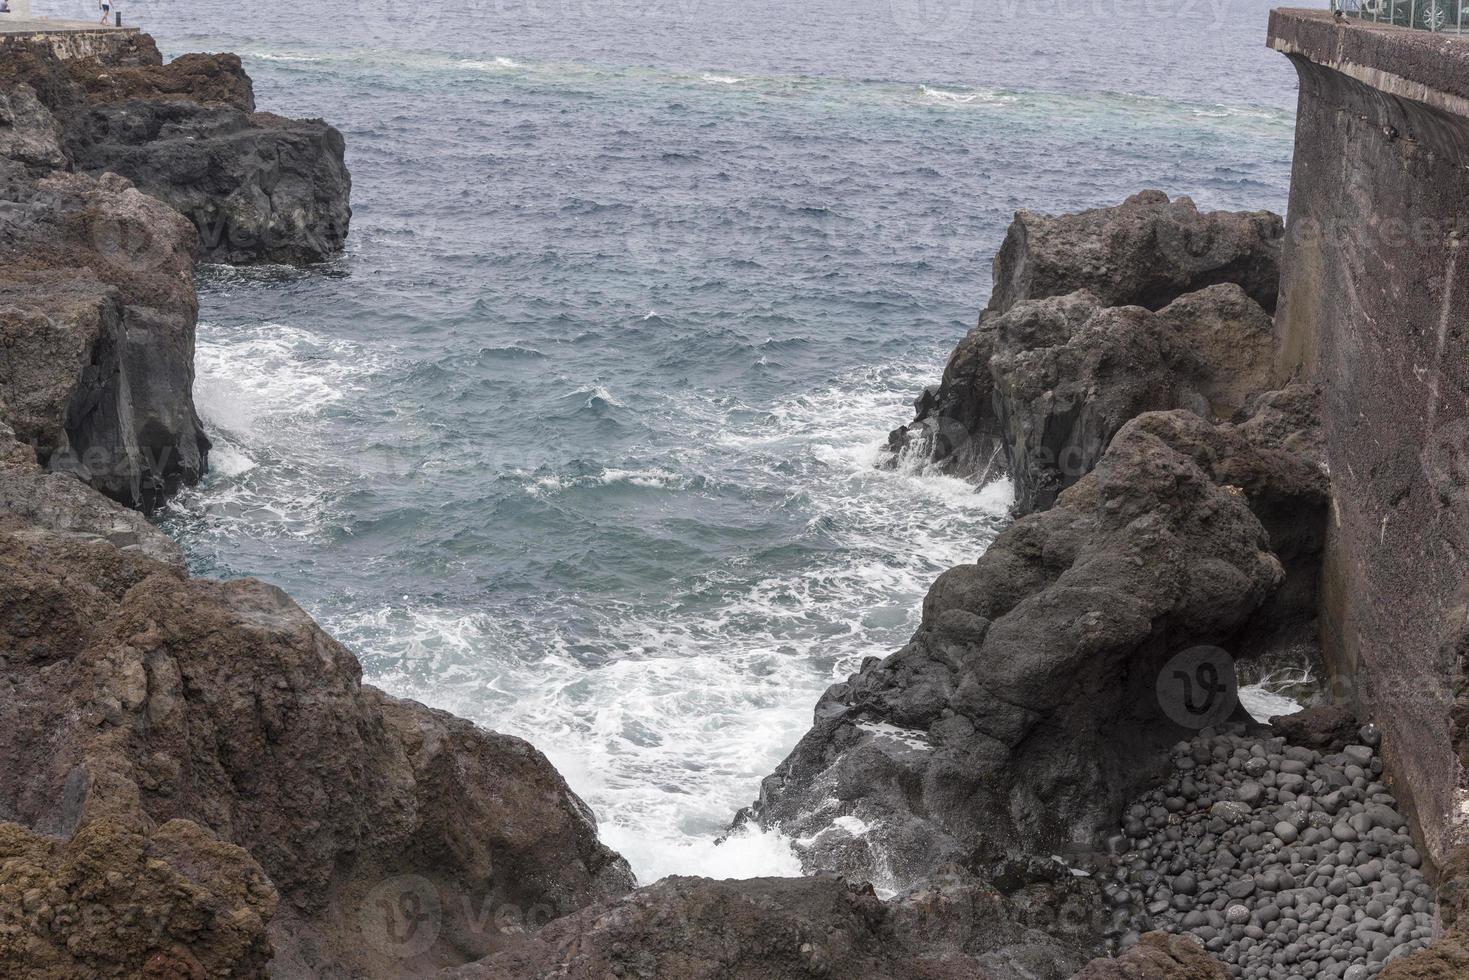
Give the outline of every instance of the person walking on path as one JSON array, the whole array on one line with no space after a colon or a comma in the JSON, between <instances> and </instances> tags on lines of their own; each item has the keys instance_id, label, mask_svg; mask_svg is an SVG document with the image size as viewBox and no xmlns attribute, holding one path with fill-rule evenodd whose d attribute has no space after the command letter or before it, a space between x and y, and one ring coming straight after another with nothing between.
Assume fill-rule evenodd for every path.
<instances>
[{"instance_id":1,"label":"person walking on path","mask_svg":"<svg viewBox=\"0 0 1469 980\"><path fill-rule=\"evenodd\" d=\"M101 11L101 18L100 23L105 26L108 21L111 8L110 0L99 0Z\"/></svg>"}]
</instances>

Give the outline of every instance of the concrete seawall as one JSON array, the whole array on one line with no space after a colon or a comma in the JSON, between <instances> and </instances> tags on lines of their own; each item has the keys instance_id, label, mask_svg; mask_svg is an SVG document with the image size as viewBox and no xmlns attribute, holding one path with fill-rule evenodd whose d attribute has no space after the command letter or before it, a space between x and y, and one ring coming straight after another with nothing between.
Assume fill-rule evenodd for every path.
<instances>
[{"instance_id":1,"label":"concrete seawall","mask_svg":"<svg viewBox=\"0 0 1469 980\"><path fill-rule=\"evenodd\" d=\"M142 36L136 27L108 27L93 23L26 18L13 14L0 16L0 57L4 56L7 46L22 44L41 44L50 48L60 57L70 59L95 58L104 63L122 63L134 57L139 49Z\"/></svg>"},{"instance_id":2,"label":"concrete seawall","mask_svg":"<svg viewBox=\"0 0 1469 980\"><path fill-rule=\"evenodd\" d=\"M1301 79L1279 319L1287 353L1279 373L1312 376L1324 385L1323 414L1334 501L1323 590L1326 659L1337 691L1380 725L1395 791L1410 804L1432 859L1439 864L1451 848L1469 841L1469 799L1460 755L1469 755L1469 739L1454 723L1467 724L1464 668L1469 642L1469 256L1462 247L1469 229L1469 39L1347 21L1337 24L1326 11L1278 10L1270 18L1269 45L1290 58Z\"/></svg>"}]
</instances>

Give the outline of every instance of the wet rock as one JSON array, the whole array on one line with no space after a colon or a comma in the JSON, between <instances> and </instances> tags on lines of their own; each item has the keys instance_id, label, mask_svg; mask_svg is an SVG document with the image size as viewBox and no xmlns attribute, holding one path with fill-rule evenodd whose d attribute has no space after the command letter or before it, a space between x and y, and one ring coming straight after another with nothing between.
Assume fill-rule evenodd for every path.
<instances>
[{"instance_id":1,"label":"wet rock","mask_svg":"<svg viewBox=\"0 0 1469 980\"><path fill-rule=\"evenodd\" d=\"M780 828L802 843L806 867L839 870L901 889L946 860L966 863L982 873L1016 855L1045 855L1112 834L1125 800L1162 771L1183 729L1163 713L1154 683L1170 656L1199 642L1225 642L1242 631L1285 576L1250 505L1258 500L1277 507L1300 492L1318 509L1325 500L1316 463L1266 444L1255 445L1243 427L1215 425L1188 411L1144 414L1122 429L1094 471L1063 494L1053 509L1024 518L1005 531L976 564L951 569L936 582L925 601L923 624L908 646L829 690L817 708L815 726L762 787L760 799L744 818ZM979 642L947 632L945 616L958 609L991 622ZM827 830L844 815L858 818L870 829L859 839Z\"/></svg>"}]
</instances>

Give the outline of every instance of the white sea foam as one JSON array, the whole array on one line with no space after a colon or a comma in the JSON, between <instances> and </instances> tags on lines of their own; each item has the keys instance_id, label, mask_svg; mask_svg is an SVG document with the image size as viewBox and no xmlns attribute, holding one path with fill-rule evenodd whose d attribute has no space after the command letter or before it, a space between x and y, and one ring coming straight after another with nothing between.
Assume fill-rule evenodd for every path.
<instances>
[{"instance_id":1,"label":"white sea foam","mask_svg":"<svg viewBox=\"0 0 1469 980\"><path fill-rule=\"evenodd\" d=\"M328 340L303 329L276 323L270 323L226 334L202 323L196 350L196 403L205 419L234 433L249 432L262 423L316 414L327 405L340 401L350 390L362 390L377 361L371 351L350 342Z\"/></svg>"},{"instance_id":2,"label":"white sea foam","mask_svg":"<svg viewBox=\"0 0 1469 980\"><path fill-rule=\"evenodd\" d=\"M254 469L257 464L244 450L216 435L215 441L209 455L209 465L211 472L224 477L238 477Z\"/></svg>"},{"instance_id":3,"label":"white sea foam","mask_svg":"<svg viewBox=\"0 0 1469 980\"><path fill-rule=\"evenodd\" d=\"M734 812L754 800L760 784L809 727L811 706L827 686L851 673L865 657L891 654L916 625L922 595L940 570L976 557L1000 524L1011 497L1003 485L981 490L959 479L875 467L886 430L907 412L911 392L939 369L937 363L860 372L758 411L730 400L689 393L668 395L667 417L686 427L677 465L606 467L584 475L523 474L528 491L545 495L615 485L676 491L706 472L751 498L799 496L816 549L794 566L762 568L738 558L678 587L667 603L603 604L594 611L595 625L563 626L560 596L493 613L418 602L328 616L332 630L362 653L374 682L528 739L542 750L598 815L605 840L628 857L643 882L676 872L730 877L797 874L800 868L790 841L778 834L741 833L716 846ZM921 733L894 728L882 733L914 749L927 747ZM848 834L866 832L854 818L838 828ZM596 647L597 660L587 663L588 643Z\"/></svg>"},{"instance_id":4,"label":"white sea foam","mask_svg":"<svg viewBox=\"0 0 1469 980\"><path fill-rule=\"evenodd\" d=\"M710 73L705 73L700 76L702 81L713 84L732 85L745 81L745 79L740 77Z\"/></svg>"},{"instance_id":5,"label":"white sea foam","mask_svg":"<svg viewBox=\"0 0 1469 980\"><path fill-rule=\"evenodd\" d=\"M309 63L318 62L323 60L315 57L267 52L251 52L246 54L246 58L285 63Z\"/></svg>"},{"instance_id":6,"label":"white sea foam","mask_svg":"<svg viewBox=\"0 0 1469 980\"><path fill-rule=\"evenodd\" d=\"M635 869L641 884L648 884L671 875L694 875L720 880L756 877L795 877L802 873L800 860L787 837L777 832L764 832L748 826L732 833L720 842L704 836L672 841L653 839L634 828L614 824L603 826L600 831L604 842L624 856Z\"/></svg>"},{"instance_id":7,"label":"white sea foam","mask_svg":"<svg viewBox=\"0 0 1469 980\"><path fill-rule=\"evenodd\" d=\"M933 104L962 105L1005 105L1013 103L1017 100L1016 96L991 89L947 89L935 86L919 85L919 95L923 100Z\"/></svg>"},{"instance_id":8,"label":"white sea foam","mask_svg":"<svg viewBox=\"0 0 1469 980\"><path fill-rule=\"evenodd\" d=\"M1239 700L1253 719L1263 723L1275 716L1290 714L1302 709L1302 704L1284 695L1267 689L1259 684L1241 687L1239 691Z\"/></svg>"},{"instance_id":9,"label":"white sea foam","mask_svg":"<svg viewBox=\"0 0 1469 980\"><path fill-rule=\"evenodd\" d=\"M456 67L470 70L486 72L499 72L523 68L523 64L507 57L498 56L488 60L465 59L457 62Z\"/></svg>"}]
</instances>

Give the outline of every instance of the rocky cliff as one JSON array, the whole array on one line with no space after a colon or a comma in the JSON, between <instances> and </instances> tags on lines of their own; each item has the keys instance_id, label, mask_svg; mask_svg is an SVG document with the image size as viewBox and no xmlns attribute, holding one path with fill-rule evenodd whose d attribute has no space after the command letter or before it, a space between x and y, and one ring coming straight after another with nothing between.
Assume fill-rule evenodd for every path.
<instances>
[{"instance_id":1,"label":"rocky cliff","mask_svg":"<svg viewBox=\"0 0 1469 980\"><path fill-rule=\"evenodd\" d=\"M341 250L350 224L350 177L344 163L345 146L341 133L321 120L293 120L256 110L251 83L235 55L187 55L165 65L150 41L129 58L103 64L94 59L62 59L47 44L11 42L0 65L0 83L13 91L30 90L50 116L70 169L88 174L116 173L186 216L197 228L202 258L207 261L308 263L326 260Z\"/></svg>"},{"instance_id":2,"label":"rocky cliff","mask_svg":"<svg viewBox=\"0 0 1469 980\"><path fill-rule=\"evenodd\" d=\"M809 876L725 882L675 877L637 890L627 864L598 840L594 816L533 746L363 685L359 662L278 589L252 580L224 583L189 578L176 547L138 514L203 472L209 445L191 405L195 261L314 261L339 249L349 213L341 137L327 125L258 114L249 78L231 55L162 60L142 36L107 61L61 59L48 46L6 42L0 68L0 680L0 975L55 977L718 978L848 977L860 980L1178 980L1463 977L1469 864L1461 851L1428 868L1398 807L1376 727L1335 704L1261 726L1233 699L1234 665L1313 643L1329 494L1314 384L1274 385L1281 348L1273 320L1281 221L1270 214L1200 214L1190 202L1147 191L1117 207L1058 217L1021 212L999 252L992 301L893 446L972 473L994 461L1013 477L1023 515L981 556L935 582L912 642L831 688L816 707L813 727L739 818L792 836ZM1449 932L1436 943L1435 898Z\"/></svg>"}]
</instances>

